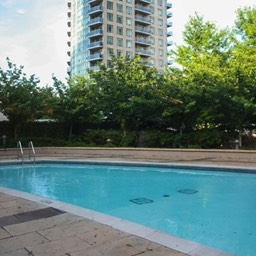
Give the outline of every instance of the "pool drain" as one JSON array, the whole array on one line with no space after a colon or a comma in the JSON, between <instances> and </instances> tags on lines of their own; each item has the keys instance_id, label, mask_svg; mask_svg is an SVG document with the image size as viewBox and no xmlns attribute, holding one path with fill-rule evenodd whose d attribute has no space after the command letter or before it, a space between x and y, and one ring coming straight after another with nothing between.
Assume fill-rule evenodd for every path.
<instances>
[{"instance_id":1,"label":"pool drain","mask_svg":"<svg viewBox=\"0 0 256 256\"><path fill-rule=\"evenodd\" d=\"M128 200L136 204L140 205L155 202L153 200L145 198L138 198L134 199Z\"/></svg>"},{"instance_id":2,"label":"pool drain","mask_svg":"<svg viewBox=\"0 0 256 256\"><path fill-rule=\"evenodd\" d=\"M188 194L188 195L197 193L199 191L192 189L181 189L183 190L178 190L178 192L184 194Z\"/></svg>"}]
</instances>

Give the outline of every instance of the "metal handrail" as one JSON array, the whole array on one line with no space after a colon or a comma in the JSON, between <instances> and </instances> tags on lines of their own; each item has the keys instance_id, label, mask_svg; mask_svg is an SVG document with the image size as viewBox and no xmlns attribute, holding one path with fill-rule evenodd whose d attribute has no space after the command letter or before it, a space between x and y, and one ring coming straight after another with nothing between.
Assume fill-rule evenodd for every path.
<instances>
[{"instance_id":1,"label":"metal handrail","mask_svg":"<svg viewBox=\"0 0 256 256\"><path fill-rule=\"evenodd\" d=\"M17 158L20 159L21 157L22 163L23 165L24 155L24 154L21 142L19 140L17 143Z\"/></svg>"},{"instance_id":2,"label":"metal handrail","mask_svg":"<svg viewBox=\"0 0 256 256\"><path fill-rule=\"evenodd\" d=\"M32 154L34 162L34 164L36 160L35 155L35 150L33 144L33 143L31 140L28 145L29 151L29 159L30 159Z\"/></svg>"}]
</instances>

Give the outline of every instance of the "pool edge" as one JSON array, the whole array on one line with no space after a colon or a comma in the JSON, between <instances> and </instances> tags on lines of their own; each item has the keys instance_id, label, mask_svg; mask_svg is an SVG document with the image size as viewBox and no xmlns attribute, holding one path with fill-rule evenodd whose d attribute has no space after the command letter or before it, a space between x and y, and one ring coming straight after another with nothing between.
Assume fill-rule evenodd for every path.
<instances>
[{"instance_id":1,"label":"pool edge","mask_svg":"<svg viewBox=\"0 0 256 256\"><path fill-rule=\"evenodd\" d=\"M208 247L198 243L161 232L157 230L150 228L112 216L70 204L36 195L0 186L0 192L35 202L44 205L56 208L63 211L94 221L111 227L119 230L148 240L183 253L185 253L191 256L231 256L231 254L226 253L214 248Z\"/></svg>"}]
</instances>

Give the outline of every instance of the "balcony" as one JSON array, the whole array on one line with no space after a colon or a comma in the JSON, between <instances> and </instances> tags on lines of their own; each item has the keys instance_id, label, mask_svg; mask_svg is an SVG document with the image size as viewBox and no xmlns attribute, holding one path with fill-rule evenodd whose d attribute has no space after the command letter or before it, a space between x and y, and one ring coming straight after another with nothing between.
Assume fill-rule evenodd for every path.
<instances>
[{"instance_id":1,"label":"balcony","mask_svg":"<svg viewBox=\"0 0 256 256\"><path fill-rule=\"evenodd\" d=\"M167 27L172 27L173 24L172 21L167 21Z\"/></svg>"},{"instance_id":2,"label":"balcony","mask_svg":"<svg viewBox=\"0 0 256 256\"><path fill-rule=\"evenodd\" d=\"M91 71L99 71L100 69L98 65L94 65L96 66L92 66L88 69Z\"/></svg>"},{"instance_id":3,"label":"balcony","mask_svg":"<svg viewBox=\"0 0 256 256\"><path fill-rule=\"evenodd\" d=\"M135 39L135 43L146 45L150 46L151 44L152 46L152 40L143 38L144 37L136 37Z\"/></svg>"},{"instance_id":4,"label":"balcony","mask_svg":"<svg viewBox=\"0 0 256 256\"><path fill-rule=\"evenodd\" d=\"M98 41L96 42L95 42L88 44L87 48L90 49L102 48L103 44L103 42L102 41Z\"/></svg>"},{"instance_id":5,"label":"balcony","mask_svg":"<svg viewBox=\"0 0 256 256\"><path fill-rule=\"evenodd\" d=\"M135 26L135 31L142 34L151 35L153 33L151 29L141 26Z\"/></svg>"},{"instance_id":6,"label":"balcony","mask_svg":"<svg viewBox=\"0 0 256 256\"><path fill-rule=\"evenodd\" d=\"M146 24L150 25L152 23L150 19L140 15L135 15L135 21Z\"/></svg>"},{"instance_id":7,"label":"balcony","mask_svg":"<svg viewBox=\"0 0 256 256\"><path fill-rule=\"evenodd\" d=\"M168 10L167 14L167 18L171 18L172 16L172 12L169 12Z\"/></svg>"},{"instance_id":8,"label":"balcony","mask_svg":"<svg viewBox=\"0 0 256 256\"><path fill-rule=\"evenodd\" d=\"M89 8L88 12L87 10L87 14L92 15L90 14L94 14L101 13L103 10L103 6L101 5L97 6L96 6L92 8Z\"/></svg>"},{"instance_id":9,"label":"balcony","mask_svg":"<svg viewBox=\"0 0 256 256\"><path fill-rule=\"evenodd\" d=\"M171 2L167 2L166 4L167 8L168 9L172 8L172 3Z\"/></svg>"},{"instance_id":10,"label":"balcony","mask_svg":"<svg viewBox=\"0 0 256 256\"><path fill-rule=\"evenodd\" d=\"M143 6L141 5L135 5L135 10L138 11L149 14L151 14L151 9Z\"/></svg>"},{"instance_id":11,"label":"balcony","mask_svg":"<svg viewBox=\"0 0 256 256\"><path fill-rule=\"evenodd\" d=\"M86 0L85 2L88 4L94 4L94 5L102 2L102 0Z\"/></svg>"},{"instance_id":12,"label":"balcony","mask_svg":"<svg viewBox=\"0 0 256 256\"><path fill-rule=\"evenodd\" d=\"M139 2L147 4L151 4L151 0L137 0L137 2Z\"/></svg>"},{"instance_id":13,"label":"balcony","mask_svg":"<svg viewBox=\"0 0 256 256\"><path fill-rule=\"evenodd\" d=\"M100 36L104 35L103 34L103 30L101 29L95 29L97 30L93 30L86 34L86 36L90 38Z\"/></svg>"},{"instance_id":14,"label":"balcony","mask_svg":"<svg viewBox=\"0 0 256 256\"><path fill-rule=\"evenodd\" d=\"M143 56L151 56L152 55L150 50L147 50L143 48L136 48L135 51L135 53L140 55Z\"/></svg>"},{"instance_id":15,"label":"balcony","mask_svg":"<svg viewBox=\"0 0 256 256\"><path fill-rule=\"evenodd\" d=\"M88 59L89 61L102 60L103 58L103 57L102 53L95 53L97 54L93 54L89 56L88 55Z\"/></svg>"},{"instance_id":16,"label":"balcony","mask_svg":"<svg viewBox=\"0 0 256 256\"><path fill-rule=\"evenodd\" d=\"M172 46L173 45L173 41L169 40L171 41L167 41L167 46Z\"/></svg>"},{"instance_id":17,"label":"balcony","mask_svg":"<svg viewBox=\"0 0 256 256\"><path fill-rule=\"evenodd\" d=\"M100 24L104 23L103 22L103 21L102 17L96 17L98 18L91 19L87 24L90 26Z\"/></svg>"},{"instance_id":18,"label":"balcony","mask_svg":"<svg viewBox=\"0 0 256 256\"><path fill-rule=\"evenodd\" d=\"M167 36L173 36L173 31L167 31Z\"/></svg>"}]
</instances>

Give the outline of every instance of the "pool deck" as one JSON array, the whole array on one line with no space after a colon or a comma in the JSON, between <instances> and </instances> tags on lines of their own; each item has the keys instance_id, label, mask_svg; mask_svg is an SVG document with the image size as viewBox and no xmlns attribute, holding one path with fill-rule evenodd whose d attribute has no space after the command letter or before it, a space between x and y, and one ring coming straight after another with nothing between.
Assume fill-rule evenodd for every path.
<instances>
[{"instance_id":1,"label":"pool deck","mask_svg":"<svg viewBox=\"0 0 256 256\"><path fill-rule=\"evenodd\" d=\"M214 249L189 241L172 236L164 234L155 230L86 209L22 192L0 187L0 256L32 255L36 256L43 255L70 256L138 256L219 256L230 255ZM223 158L223 154L221 152L222 162L212 162L212 158L196 159L189 161L186 157L184 161L169 161L161 159L157 161L153 160L140 158L135 160L141 163L155 162L166 164L179 164L209 166L219 166L235 168L255 168L255 159L251 160L236 161ZM131 158L119 157L113 158L88 158L87 156L86 161L124 162L131 162ZM63 160L64 157L42 157L38 160ZM85 159L71 157L64 160L76 160L80 161ZM13 162L13 159L6 160L0 157L0 162Z\"/></svg>"}]
</instances>

